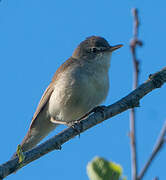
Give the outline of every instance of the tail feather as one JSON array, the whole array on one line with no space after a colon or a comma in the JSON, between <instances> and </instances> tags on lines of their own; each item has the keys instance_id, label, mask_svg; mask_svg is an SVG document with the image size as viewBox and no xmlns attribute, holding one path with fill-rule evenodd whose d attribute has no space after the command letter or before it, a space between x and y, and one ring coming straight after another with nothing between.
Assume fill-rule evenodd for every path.
<instances>
[{"instance_id":1,"label":"tail feather","mask_svg":"<svg viewBox=\"0 0 166 180\"><path fill-rule=\"evenodd\" d=\"M31 149L35 146L45 137L53 130L57 127L58 124L52 123L49 118L42 116L38 116L33 122L30 127L28 131L21 144L21 147L23 152L27 151ZM16 153L12 156L12 159L16 157L17 156Z\"/></svg>"},{"instance_id":2,"label":"tail feather","mask_svg":"<svg viewBox=\"0 0 166 180\"><path fill-rule=\"evenodd\" d=\"M22 142L21 145L23 152L27 151L31 149L35 146L44 138L53 130L54 130L57 125L54 124L50 122L51 123L42 129L41 127L38 129L35 128L29 129L28 133L27 133Z\"/></svg>"}]
</instances>

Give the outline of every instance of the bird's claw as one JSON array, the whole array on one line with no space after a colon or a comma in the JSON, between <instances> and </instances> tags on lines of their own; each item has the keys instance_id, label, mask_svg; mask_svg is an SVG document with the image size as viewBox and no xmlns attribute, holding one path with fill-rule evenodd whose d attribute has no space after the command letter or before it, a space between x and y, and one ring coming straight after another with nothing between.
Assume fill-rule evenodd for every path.
<instances>
[{"instance_id":1,"label":"bird's claw","mask_svg":"<svg viewBox=\"0 0 166 180\"><path fill-rule=\"evenodd\" d=\"M68 126L73 128L78 134L78 135L80 139L80 134L82 131L82 126L80 126L81 122L80 120L76 120L71 122L70 123L69 121Z\"/></svg>"}]
</instances>

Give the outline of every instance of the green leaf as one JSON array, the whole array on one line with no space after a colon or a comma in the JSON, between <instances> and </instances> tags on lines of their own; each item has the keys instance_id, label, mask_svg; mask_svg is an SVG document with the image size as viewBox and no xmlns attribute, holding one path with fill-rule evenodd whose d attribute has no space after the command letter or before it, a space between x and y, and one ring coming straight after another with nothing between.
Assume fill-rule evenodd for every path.
<instances>
[{"instance_id":1,"label":"green leaf","mask_svg":"<svg viewBox=\"0 0 166 180\"><path fill-rule=\"evenodd\" d=\"M22 150L20 143L17 147L17 152L16 150L19 160L20 165L23 161L24 161L25 157L22 151Z\"/></svg>"},{"instance_id":2,"label":"green leaf","mask_svg":"<svg viewBox=\"0 0 166 180\"><path fill-rule=\"evenodd\" d=\"M123 179L121 178L122 172L123 171L121 167L121 166L113 162L110 162L104 159L104 158L97 157L92 160L92 161L88 163L87 168L87 172L90 179L91 180L119 180L120 178Z\"/></svg>"}]
</instances>

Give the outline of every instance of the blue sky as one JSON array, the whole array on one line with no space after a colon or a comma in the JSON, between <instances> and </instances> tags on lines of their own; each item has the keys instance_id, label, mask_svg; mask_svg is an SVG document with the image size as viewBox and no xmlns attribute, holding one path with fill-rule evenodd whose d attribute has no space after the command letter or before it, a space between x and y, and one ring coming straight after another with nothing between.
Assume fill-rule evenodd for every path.
<instances>
[{"instance_id":1,"label":"blue sky","mask_svg":"<svg viewBox=\"0 0 166 180\"><path fill-rule=\"evenodd\" d=\"M7 161L15 151L17 146L25 135L36 107L43 92L49 83L55 71L72 53L78 44L88 36L97 35L105 37L111 45L123 43L124 47L114 53L112 59L110 73L110 90L107 99L104 103L106 105L113 103L129 93L132 86L132 66L131 55L129 47L129 42L132 36L133 19L131 13L131 7L139 7L141 23L140 32L140 38L144 43L143 48L138 48L137 55L141 62L140 84L146 80L149 74L156 72L165 66L166 20L165 1L153 1L149 2L145 0L127 0L123 1L103 0L88 0L80 1L76 0L64 1L51 0L47 1L41 0L11 0L2 0L0 4L0 77L1 83L0 94L1 124L0 128L1 146L1 153L0 163ZM30 164L7 178L14 180L18 179L31 180L38 179L42 180L49 179L61 179L59 180L71 179L88 180L86 172L86 164L96 156L100 156L118 163L123 166L124 173L130 180L130 141L128 136L129 130L129 110L102 123L82 134L80 139L77 137L68 142L63 146L61 151L55 151ZM165 96L166 86L154 91L141 100L141 107L137 109L137 131L138 157L139 171L147 159L166 117L165 102ZM153 163L144 179L149 180L159 175L160 180L164 180L166 176L165 167L166 147L164 147ZM48 136L50 137L61 131L65 126L60 126Z\"/></svg>"}]
</instances>

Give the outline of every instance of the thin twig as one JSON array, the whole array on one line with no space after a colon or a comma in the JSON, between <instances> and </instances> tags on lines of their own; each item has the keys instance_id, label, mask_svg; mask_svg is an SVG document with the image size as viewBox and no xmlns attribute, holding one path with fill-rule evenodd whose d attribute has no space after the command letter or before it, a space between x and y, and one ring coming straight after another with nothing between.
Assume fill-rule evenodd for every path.
<instances>
[{"instance_id":1,"label":"thin twig","mask_svg":"<svg viewBox=\"0 0 166 180\"><path fill-rule=\"evenodd\" d=\"M156 144L149 158L145 164L138 177L138 180L141 180L144 176L147 171L147 170L152 162L152 161L156 156L158 152L162 149L164 142L165 144L166 129L166 121L165 121L163 126L159 137L158 138L156 142Z\"/></svg>"},{"instance_id":2,"label":"thin twig","mask_svg":"<svg viewBox=\"0 0 166 180\"><path fill-rule=\"evenodd\" d=\"M139 21L138 18L138 10L134 8L132 11L134 19L133 36L133 38L130 43L130 47L132 56L133 66L134 71L133 72L133 89L136 89L138 85L139 75L139 62L136 57L136 49L137 45L142 46L142 41L138 40ZM135 110L133 107L130 112L130 129L131 147L131 159L132 175L132 179L135 180L137 179L137 159L136 142L136 134L135 119L136 121L135 114Z\"/></svg>"},{"instance_id":3,"label":"thin twig","mask_svg":"<svg viewBox=\"0 0 166 180\"><path fill-rule=\"evenodd\" d=\"M152 180L160 180L158 179L160 178L156 177Z\"/></svg>"},{"instance_id":4,"label":"thin twig","mask_svg":"<svg viewBox=\"0 0 166 180\"><path fill-rule=\"evenodd\" d=\"M153 90L157 88L160 88L165 82L166 84L166 67L160 71L150 76L148 80L133 91L125 97L113 104L108 106L108 107L103 108L103 111L96 112L80 122L76 124L74 128L71 127L66 129L57 135L29 151L24 153L25 158L22 163L24 167L25 166L31 162L54 150L60 149L61 145L83 132L92 127L104 121L105 120L110 118L131 108L139 106L139 102L145 95L149 93ZM9 161L1 165L0 166L0 178L1 180L10 174L11 174L20 168L19 162L18 161L18 157L14 159ZM155 106L155 101L154 104Z\"/></svg>"}]
</instances>

